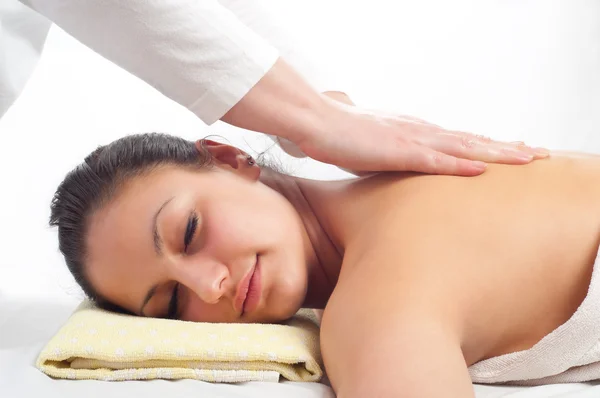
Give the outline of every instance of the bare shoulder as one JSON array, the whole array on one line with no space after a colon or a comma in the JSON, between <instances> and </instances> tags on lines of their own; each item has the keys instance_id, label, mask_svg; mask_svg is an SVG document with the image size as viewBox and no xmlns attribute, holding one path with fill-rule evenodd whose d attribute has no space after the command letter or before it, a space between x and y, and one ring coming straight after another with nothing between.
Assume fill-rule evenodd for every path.
<instances>
[{"instance_id":1,"label":"bare shoulder","mask_svg":"<svg viewBox=\"0 0 600 398\"><path fill-rule=\"evenodd\" d=\"M321 346L326 369L333 387L340 398L367 396L393 397L402 392L407 397L466 397L473 396L471 384L461 349L459 331L446 310L425 286L420 286L418 275L408 276L404 280L395 273L391 274L384 271L387 267L383 262L386 256L380 256L377 270L365 264L348 264L351 271L342 276L324 312L321 327ZM428 382L432 373L436 374L437 383ZM377 261L377 256L370 259ZM388 279L385 283L380 278Z\"/></svg>"}]
</instances>

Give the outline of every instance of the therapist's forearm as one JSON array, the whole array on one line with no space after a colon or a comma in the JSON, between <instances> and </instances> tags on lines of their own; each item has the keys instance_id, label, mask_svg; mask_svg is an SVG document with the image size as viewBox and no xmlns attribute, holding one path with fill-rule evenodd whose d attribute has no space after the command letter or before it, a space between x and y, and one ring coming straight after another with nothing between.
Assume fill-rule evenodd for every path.
<instances>
[{"instance_id":1,"label":"therapist's forearm","mask_svg":"<svg viewBox=\"0 0 600 398\"><path fill-rule=\"evenodd\" d=\"M293 68L280 58L258 83L234 106L220 119L225 122L246 129L265 133L281 137L297 143L315 134L325 133L332 120L340 113L335 104L338 98L332 99L330 95L319 93L297 72ZM335 93L336 96L343 93Z\"/></svg>"}]
</instances>

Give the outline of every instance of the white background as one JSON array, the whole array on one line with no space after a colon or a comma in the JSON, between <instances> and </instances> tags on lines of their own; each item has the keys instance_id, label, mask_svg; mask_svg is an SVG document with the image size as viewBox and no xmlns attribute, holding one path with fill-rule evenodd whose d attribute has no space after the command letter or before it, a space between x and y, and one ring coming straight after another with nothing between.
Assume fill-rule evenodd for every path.
<instances>
[{"instance_id":1,"label":"white background","mask_svg":"<svg viewBox=\"0 0 600 398\"><path fill-rule=\"evenodd\" d=\"M437 1L271 1L275 15L279 15L319 66L344 83L345 90L360 105L415 115L445 126L556 149L600 151L600 2L571 0ZM57 249L56 233L47 226L50 199L62 177L96 146L133 132L164 131L194 140L214 132L253 154L271 144L266 138L218 123L209 129L195 116L86 48L62 32L52 28L41 62L21 97L0 122L0 300L32 297L74 301L83 297L72 280ZM291 163L290 172L323 180L346 176L338 170L309 160Z\"/></svg>"}]
</instances>

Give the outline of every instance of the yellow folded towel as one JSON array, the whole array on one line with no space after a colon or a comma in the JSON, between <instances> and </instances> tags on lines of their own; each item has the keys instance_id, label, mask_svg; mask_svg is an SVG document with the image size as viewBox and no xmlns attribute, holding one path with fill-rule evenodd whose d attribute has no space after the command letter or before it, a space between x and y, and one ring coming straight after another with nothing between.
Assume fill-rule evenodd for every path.
<instances>
[{"instance_id":1,"label":"yellow folded towel","mask_svg":"<svg viewBox=\"0 0 600 398\"><path fill-rule=\"evenodd\" d=\"M65 324L40 353L36 365L41 371L55 378L72 379L123 380L162 379L194 379L212 382L279 381L280 376L292 381L319 381L322 376L318 326L310 316L311 312L301 312L285 324L223 324L199 323L140 317L113 313L99 309L86 300L77 309Z\"/></svg>"}]
</instances>

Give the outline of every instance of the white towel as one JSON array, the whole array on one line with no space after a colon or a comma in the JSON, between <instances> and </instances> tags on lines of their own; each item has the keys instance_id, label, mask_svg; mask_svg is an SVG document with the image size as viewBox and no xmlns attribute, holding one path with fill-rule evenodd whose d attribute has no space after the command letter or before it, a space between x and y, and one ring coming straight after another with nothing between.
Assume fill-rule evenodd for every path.
<instances>
[{"instance_id":1,"label":"white towel","mask_svg":"<svg viewBox=\"0 0 600 398\"><path fill-rule=\"evenodd\" d=\"M507 354L487 359L472 365L469 370L472 381L476 383L506 383L524 385L536 385L560 383L580 382L600 379L600 292L598 270L600 251L596 258L587 295L570 319L543 338L530 349Z\"/></svg>"}]
</instances>

